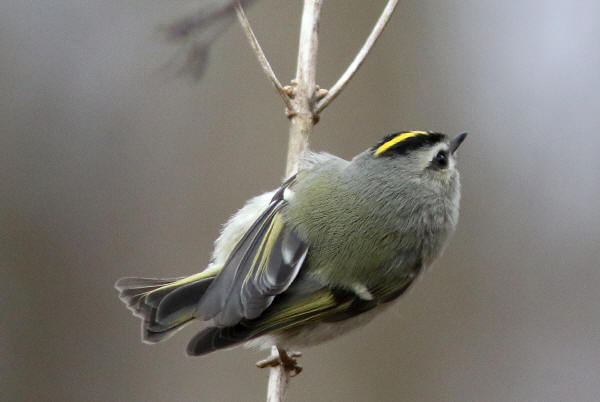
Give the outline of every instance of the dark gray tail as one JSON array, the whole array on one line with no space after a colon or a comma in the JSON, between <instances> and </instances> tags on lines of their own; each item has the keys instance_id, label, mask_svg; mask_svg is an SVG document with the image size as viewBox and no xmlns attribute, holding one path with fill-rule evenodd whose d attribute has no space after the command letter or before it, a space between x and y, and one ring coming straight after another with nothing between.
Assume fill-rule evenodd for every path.
<instances>
[{"instance_id":1,"label":"dark gray tail","mask_svg":"<svg viewBox=\"0 0 600 402\"><path fill-rule=\"evenodd\" d=\"M147 343L155 343L167 339L188 323L195 318L194 313L198 303L212 281L214 277L210 277L193 280L186 280L186 278L177 278L165 279L128 277L119 279L115 284L115 288L118 290L120 298L136 316L142 318L142 340Z\"/></svg>"}]
</instances>

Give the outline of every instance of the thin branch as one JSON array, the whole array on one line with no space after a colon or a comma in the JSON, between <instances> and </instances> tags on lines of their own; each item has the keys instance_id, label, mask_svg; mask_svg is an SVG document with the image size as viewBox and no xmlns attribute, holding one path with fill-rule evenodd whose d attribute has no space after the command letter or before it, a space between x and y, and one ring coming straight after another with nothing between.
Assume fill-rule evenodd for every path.
<instances>
[{"instance_id":1,"label":"thin branch","mask_svg":"<svg viewBox=\"0 0 600 402\"><path fill-rule=\"evenodd\" d=\"M362 47L346 70L334 85L330 88L328 93L315 105L314 113L317 115L321 112L336 98L356 72L363 62L385 27L398 3L398 0L388 0L386 5L374 27Z\"/></svg>"},{"instance_id":2,"label":"thin branch","mask_svg":"<svg viewBox=\"0 0 600 402\"><path fill-rule=\"evenodd\" d=\"M302 153L308 150L308 139L316 121L313 110L316 88L316 71L318 44L318 30L322 0L304 0L298 53L296 77L293 83L294 87L292 88L294 95L292 99L295 114L291 118L289 137L286 173L288 177L297 171L299 158Z\"/></svg>"},{"instance_id":3,"label":"thin branch","mask_svg":"<svg viewBox=\"0 0 600 402\"><path fill-rule=\"evenodd\" d=\"M283 364L279 364L270 368L267 395L267 402L281 402L285 400L287 391L287 388L290 378L289 372L285 368ZM271 358L279 357L277 346L272 346L271 351Z\"/></svg>"},{"instance_id":4,"label":"thin branch","mask_svg":"<svg viewBox=\"0 0 600 402\"><path fill-rule=\"evenodd\" d=\"M240 2L236 6L236 14L246 36L262 68L283 100L287 109L288 116L293 114L293 106L289 97L285 91L272 68L257 39L252 29Z\"/></svg>"},{"instance_id":5,"label":"thin branch","mask_svg":"<svg viewBox=\"0 0 600 402\"><path fill-rule=\"evenodd\" d=\"M289 354L284 350L276 346L272 346L271 351L271 355L267 359L257 362L257 367L262 368L271 367L270 372L267 397L267 402L281 402L285 400L288 385L291 378L297 375L303 370L297 363L296 358L301 356L301 352L293 352Z\"/></svg>"}]
</instances>

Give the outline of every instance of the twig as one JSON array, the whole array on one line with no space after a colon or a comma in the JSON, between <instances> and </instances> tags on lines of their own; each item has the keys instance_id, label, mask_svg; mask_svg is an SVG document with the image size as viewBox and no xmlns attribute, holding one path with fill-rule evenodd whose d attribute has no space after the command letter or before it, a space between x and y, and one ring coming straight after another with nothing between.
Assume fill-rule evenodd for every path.
<instances>
[{"instance_id":1,"label":"twig","mask_svg":"<svg viewBox=\"0 0 600 402\"><path fill-rule=\"evenodd\" d=\"M288 354L286 351L276 346L272 346L271 350L271 354L268 358L256 363L257 367L261 368L270 367L270 372L267 397L267 402L284 402L287 391L287 386L291 378L296 376L302 371L302 367L298 366L296 359L302 355L300 352L292 352Z\"/></svg>"},{"instance_id":2,"label":"twig","mask_svg":"<svg viewBox=\"0 0 600 402\"><path fill-rule=\"evenodd\" d=\"M241 4L238 2L236 6L236 14L246 36L263 70L272 83L284 102L286 107L288 116L290 116L294 113L292 104L290 98L286 92L278 79L260 45L252 29Z\"/></svg>"},{"instance_id":3,"label":"twig","mask_svg":"<svg viewBox=\"0 0 600 402\"><path fill-rule=\"evenodd\" d=\"M270 368L268 385L267 396L267 402L283 402L286 396L288 384L291 377L283 364L279 364ZM270 358L279 358L279 353L278 348L272 345Z\"/></svg>"},{"instance_id":4,"label":"twig","mask_svg":"<svg viewBox=\"0 0 600 402\"><path fill-rule=\"evenodd\" d=\"M398 0L388 0L386 5L375 25L362 47L346 70L334 85L329 90L328 94L326 95L315 105L314 112L317 115L325 109L339 94L353 76L365 59L376 41L378 39L390 18L398 3Z\"/></svg>"},{"instance_id":5,"label":"twig","mask_svg":"<svg viewBox=\"0 0 600 402\"><path fill-rule=\"evenodd\" d=\"M308 149L308 139L317 120L313 111L316 89L316 67L318 44L318 29L322 0L304 0L298 53L296 77L292 82L294 95L292 99L295 115L291 117L287 159L286 176L289 176L297 171L299 156Z\"/></svg>"}]
</instances>

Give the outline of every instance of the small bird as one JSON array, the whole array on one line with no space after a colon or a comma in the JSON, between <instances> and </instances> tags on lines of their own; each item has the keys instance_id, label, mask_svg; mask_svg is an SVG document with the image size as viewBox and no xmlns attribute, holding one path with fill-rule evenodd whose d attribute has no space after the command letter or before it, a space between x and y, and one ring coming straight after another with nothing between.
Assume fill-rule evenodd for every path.
<instances>
[{"instance_id":1,"label":"small bird","mask_svg":"<svg viewBox=\"0 0 600 402\"><path fill-rule=\"evenodd\" d=\"M386 136L377 144L348 161L327 153L305 153L297 173L286 180L278 189L250 199L224 226L216 242L210 264L202 272L186 277L169 279L121 278L115 285L121 299L142 321L142 338L147 344L163 341L193 321L206 321L205 327L188 343L187 354L197 356L244 343L249 346L291 348L319 343L366 323L407 290L414 281L441 253L458 220L460 193L459 174L456 167L455 152L466 137L466 132L451 139L440 132L405 131Z\"/></svg>"}]
</instances>

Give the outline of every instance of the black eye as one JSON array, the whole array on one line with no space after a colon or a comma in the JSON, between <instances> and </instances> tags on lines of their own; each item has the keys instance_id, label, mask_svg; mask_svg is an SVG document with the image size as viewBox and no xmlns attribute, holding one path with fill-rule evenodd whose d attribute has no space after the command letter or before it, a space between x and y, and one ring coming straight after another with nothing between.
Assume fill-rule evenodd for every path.
<instances>
[{"instance_id":1,"label":"black eye","mask_svg":"<svg viewBox=\"0 0 600 402\"><path fill-rule=\"evenodd\" d=\"M432 162L432 163L435 167L442 168L446 168L448 165L448 155L446 151L441 151L437 153L437 154L434 158Z\"/></svg>"}]
</instances>

